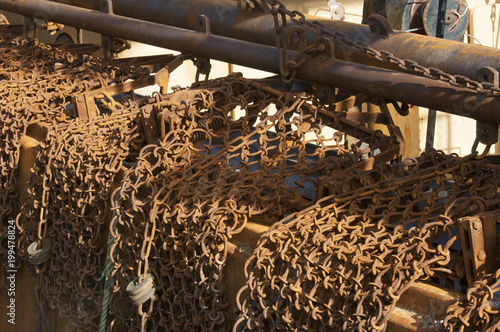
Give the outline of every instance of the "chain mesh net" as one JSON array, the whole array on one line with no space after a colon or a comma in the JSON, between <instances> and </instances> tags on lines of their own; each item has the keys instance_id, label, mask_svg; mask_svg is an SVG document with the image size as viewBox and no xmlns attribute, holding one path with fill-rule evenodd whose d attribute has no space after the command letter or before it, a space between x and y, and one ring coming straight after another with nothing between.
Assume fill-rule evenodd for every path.
<instances>
[{"instance_id":1,"label":"chain mesh net","mask_svg":"<svg viewBox=\"0 0 500 332\"><path fill-rule=\"evenodd\" d=\"M163 120L164 137L158 145L146 146L141 152L137 164L125 173L121 188L115 190L115 208L119 210L116 244L119 248L114 272L117 279L116 289L122 289L130 280L130 270L144 280L149 271L155 279L156 302L140 313L147 318L151 329L188 330L227 330L232 324L228 319L225 287L222 281L229 240L244 228L249 219L258 218L270 225L285 216L310 205L317 200L319 187L318 178L334 171L353 166L362 155L341 148L342 135L338 131L329 138L321 133L328 127L303 97L274 90L263 85L232 77L202 84L191 91L179 92L168 100L152 105ZM140 320L125 316L122 323L130 328ZM243 115L237 119L230 118L231 111L237 107ZM349 130L339 119L333 126L337 129ZM365 138L373 141L373 131Z\"/></svg>"},{"instance_id":2,"label":"chain mesh net","mask_svg":"<svg viewBox=\"0 0 500 332\"><path fill-rule=\"evenodd\" d=\"M289 330L311 329L316 330L385 330L390 314L401 295L413 282L434 277L453 279L465 279L464 263L460 245L458 227L459 218L498 208L499 168L484 162L478 162L472 157L460 158L433 152L395 164L380 164L370 171L352 172L339 178L335 175L327 183L331 194L310 208L294 214L272 226L270 231L261 238L257 248L246 265L247 284L240 290L238 301L241 312L238 327L244 330L266 330L270 328ZM448 310L455 318L447 317L444 326L451 331L456 327L468 326L470 321L482 326L484 331L496 331L498 310L487 305L499 288L496 284L486 293L482 293L484 307L479 311L478 299L470 300L475 295L469 295L468 309L462 309L458 304ZM494 277L487 276L479 285L489 284Z\"/></svg>"},{"instance_id":3,"label":"chain mesh net","mask_svg":"<svg viewBox=\"0 0 500 332\"><path fill-rule=\"evenodd\" d=\"M8 259L7 223L16 218L18 196L17 179L22 141L28 133L31 125L44 123L46 128L75 116L74 112L68 109L71 104L71 97L81 93L142 77L145 73L142 69L129 66L116 67L107 65L101 60L85 56L66 53L36 41L31 41L18 37L14 38L9 34L1 34L0 39L0 91L2 97L0 101L0 255L2 259L1 269L5 272ZM5 277L0 282L0 290L5 288Z\"/></svg>"},{"instance_id":4,"label":"chain mesh net","mask_svg":"<svg viewBox=\"0 0 500 332\"><path fill-rule=\"evenodd\" d=\"M430 279L465 280L466 274L459 230L461 218L499 209L498 167L470 156L463 158L434 151L400 162L401 144L396 136L388 136L347 119L345 112L335 112L311 96L291 92L266 80L247 80L238 75L194 84L191 88L137 102L125 101L118 103L104 95L96 118L88 120L75 119L71 96L100 89L148 74L138 67L108 65L89 57L72 55L17 39L0 41L0 58L9 59L11 65L0 63L0 91L4 97L0 105L1 210L0 219L2 226L16 217L17 184L21 139L36 122L48 131L39 147L17 224L20 231L18 245L23 262L34 262L29 245L50 250L46 261L28 265L36 277L36 293L42 330L51 328L45 313L49 307L86 329L195 331L257 330L384 330L401 295L416 281ZM450 331L474 325L487 332L499 329L499 272L491 271L471 285L465 297L450 307L442 326ZM250 220L270 227L245 265L246 285L237 293L237 319L232 319L224 277L231 238L242 232ZM6 257L6 226L0 229L1 255ZM146 115L150 113L157 130L148 130Z\"/></svg>"}]
</instances>

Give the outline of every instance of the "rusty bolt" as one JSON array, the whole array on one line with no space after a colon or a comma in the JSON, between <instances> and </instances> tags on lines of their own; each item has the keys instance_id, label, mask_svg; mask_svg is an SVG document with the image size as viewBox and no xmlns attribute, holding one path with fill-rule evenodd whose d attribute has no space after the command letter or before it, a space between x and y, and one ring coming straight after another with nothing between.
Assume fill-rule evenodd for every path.
<instances>
[{"instance_id":1,"label":"rusty bolt","mask_svg":"<svg viewBox=\"0 0 500 332\"><path fill-rule=\"evenodd\" d=\"M477 259L480 261L484 261L486 258L486 254L482 249L477 255Z\"/></svg>"}]
</instances>

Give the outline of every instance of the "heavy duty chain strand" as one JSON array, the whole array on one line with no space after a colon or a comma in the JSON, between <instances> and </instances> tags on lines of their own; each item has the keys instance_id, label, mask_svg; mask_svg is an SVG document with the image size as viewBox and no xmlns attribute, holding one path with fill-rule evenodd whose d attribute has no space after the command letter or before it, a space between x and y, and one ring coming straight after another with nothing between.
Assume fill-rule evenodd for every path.
<instances>
[{"instance_id":1,"label":"heavy duty chain strand","mask_svg":"<svg viewBox=\"0 0 500 332\"><path fill-rule=\"evenodd\" d=\"M240 0L238 1L240 10L247 10L248 7L257 8L263 3L269 6L268 13L274 16L276 32L276 46L280 55L280 71L282 78L286 81L292 81L299 67L320 52L324 51L320 44L309 45L310 49L298 55L297 59L287 59L287 41L284 35L287 25L287 19L300 26L304 26L314 33L331 39L349 47L355 51L363 53L376 59L381 62L393 64L404 70L417 75L426 77L435 80L440 80L454 86L471 89L486 95L495 95L500 93L500 88L488 82L479 82L471 78L460 75L453 75L445 72L437 68L423 66L413 60L399 58L392 53L384 50L376 50L367 43L350 39L345 33L338 31L331 31L325 25L320 22L307 20L304 14L296 10L289 10L283 3L278 0L244 0L247 5L243 6Z\"/></svg>"},{"instance_id":2,"label":"heavy duty chain strand","mask_svg":"<svg viewBox=\"0 0 500 332\"><path fill-rule=\"evenodd\" d=\"M44 227L43 239L50 239L52 243L52 253L48 262L41 267L36 267L38 287L50 306L58 309L59 314L72 319L77 324L97 329L103 292L104 284L99 282L102 272L104 249L102 245L102 238L108 210L108 202L114 178L128 158L139 152L134 150L133 146L142 144L141 137L143 133L137 123L138 109L121 111L95 120L73 121L67 124L55 126L48 134L40 149L33 170L33 175L28 184L29 190L18 223L22 231L20 241L21 245L42 239L37 229Z\"/></svg>"},{"instance_id":3,"label":"heavy duty chain strand","mask_svg":"<svg viewBox=\"0 0 500 332\"><path fill-rule=\"evenodd\" d=\"M447 311L448 315L444 321L444 326L450 331L463 331L472 326L481 331L490 332L494 332L500 330L500 268L496 273L488 275L476 281L472 287L468 289L466 297L462 300L450 306Z\"/></svg>"}]
</instances>

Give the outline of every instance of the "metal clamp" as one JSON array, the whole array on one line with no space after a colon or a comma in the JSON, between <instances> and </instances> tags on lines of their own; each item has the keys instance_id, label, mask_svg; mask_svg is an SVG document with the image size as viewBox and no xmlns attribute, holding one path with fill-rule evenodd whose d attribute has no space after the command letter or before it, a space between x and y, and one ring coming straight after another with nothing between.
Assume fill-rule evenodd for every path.
<instances>
[{"instance_id":1,"label":"metal clamp","mask_svg":"<svg viewBox=\"0 0 500 332\"><path fill-rule=\"evenodd\" d=\"M485 152L483 152L483 156L487 153L492 145L498 142L499 138L499 134L498 125L491 124L477 121L476 126L476 138L473 144L472 149L472 153L476 152L479 143L486 145ZM479 82L492 84L497 89L500 85L500 76L499 72L495 69L491 67L482 67L476 71L476 78Z\"/></svg>"},{"instance_id":2,"label":"metal clamp","mask_svg":"<svg viewBox=\"0 0 500 332\"><path fill-rule=\"evenodd\" d=\"M487 268L487 257L484 239L483 221L478 217L465 217L458 220L458 222L463 255L464 259L467 281L469 285L472 285L475 280L477 280L486 274Z\"/></svg>"}]
</instances>

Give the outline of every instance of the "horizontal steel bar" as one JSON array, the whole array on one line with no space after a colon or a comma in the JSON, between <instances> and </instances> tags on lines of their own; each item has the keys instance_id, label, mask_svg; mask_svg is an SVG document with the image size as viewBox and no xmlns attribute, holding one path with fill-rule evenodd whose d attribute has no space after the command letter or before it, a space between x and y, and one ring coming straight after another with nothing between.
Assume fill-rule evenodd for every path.
<instances>
[{"instance_id":1,"label":"horizontal steel bar","mask_svg":"<svg viewBox=\"0 0 500 332\"><path fill-rule=\"evenodd\" d=\"M180 1L164 0L113 0L113 7L115 14L192 30L196 30L196 18L202 14L207 16L211 22L211 32L217 35L268 45L274 45L276 40L274 22L272 15L260 13L242 13L237 9L236 0L184 0ZM346 34L351 40L365 42L378 51L385 50L390 52L401 59L411 59L426 67L434 67L454 75L462 75L475 79L477 69L487 66L500 70L500 50L482 46L450 41L412 33L396 32L389 39L372 33L368 26L359 24L306 15L307 20L321 22L330 30ZM385 66L382 62L358 52L354 52L351 48L336 42L335 57L339 59L377 66ZM100 0L54 0L64 3L87 8L99 9ZM319 37L306 29L310 41ZM296 26L292 22L289 26Z\"/></svg>"},{"instance_id":2,"label":"horizontal steel bar","mask_svg":"<svg viewBox=\"0 0 500 332\"><path fill-rule=\"evenodd\" d=\"M275 47L238 40L139 20L116 15L110 15L86 9L47 1L25 0L0 0L0 9L18 13L30 17L36 17L100 33L176 50L187 54L224 61L271 72L279 73L279 57ZM352 91L381 97L387 99L435 109L476 119L484 122L500 124L500 98L483 96L470 90L452 86L444 82L432 80L424 77L332 59L327 55L315 57L299 69L297 78L333 87L338 87ZM288 53L292 59L297 54L292 51Z\"/></svg>"},{"instance_id":3,"label":"horizontal steel bar","mask_svg":"<svg viewBox=\"0 0 500 332\"><path fill-rule=\"evenodd\" d=\"M312 60L299 70L298 76L303 79L319 83L328 86L340 87L352 91L382 97L389 101L398 101L414 105L435 109L449 113L471 118L488 123L500 124L500 97L485 96L465 88L454 87L445 82L428 79L424 77L367 66L317 57Z\"/></svg>"}]
</instances>

